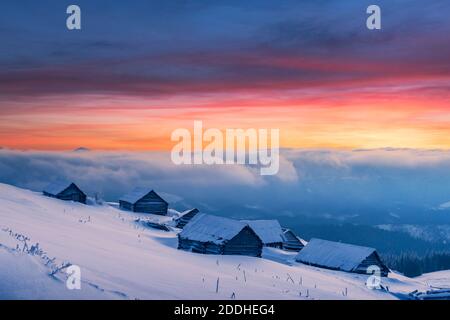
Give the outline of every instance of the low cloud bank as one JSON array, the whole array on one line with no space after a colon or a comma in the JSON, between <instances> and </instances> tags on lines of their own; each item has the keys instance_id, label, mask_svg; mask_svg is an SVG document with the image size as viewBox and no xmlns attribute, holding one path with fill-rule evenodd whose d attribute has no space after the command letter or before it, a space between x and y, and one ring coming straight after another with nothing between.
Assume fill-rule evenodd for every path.
<instances>
[{"instance_id":1,"label":"low cloud bank","mask_svg":"<svg viewBox=\"0 0 450 320\"><path fill-rule=\"evenodd\" d=\"M441 204L450 201L450 151L435 150L389 149L344 151L328 150L281 150L280 173L276 176L260 176L257 168L235 165L215 165L176 166L170 162L170 153L140 152L37 152L2 149L0 153L0 182L39 191L49 183L61 179L74 181L89 194L99 193L106 200L115 201L124 193L136 186L146 186L183 199L172 205L180 209L191 206L198 206L211 213L224 214L232 216L269 216L292 217L305 216L324 219L334 219L339 221L361 219L375 220L379 218L403 221L434 212L442 216L446 210L434 210Z\"/></svg>"}]
</instances>

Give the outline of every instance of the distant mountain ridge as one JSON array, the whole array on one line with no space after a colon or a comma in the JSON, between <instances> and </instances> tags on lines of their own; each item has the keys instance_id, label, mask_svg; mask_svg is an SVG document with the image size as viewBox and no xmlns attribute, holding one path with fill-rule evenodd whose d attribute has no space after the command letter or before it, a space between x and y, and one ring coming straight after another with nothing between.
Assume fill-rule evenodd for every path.
<instances>
[{"instance_id":1,"label":"distant mountain ridge","mask_svg":"<svg viewBox=\"0 0 450 320\"><path fill-rule=\"evenodd\" d=\"M91 149L84 147L79 147L75 149L74 148L73 152L87 152L91 151Z\"/></svg>"}]
</instances>

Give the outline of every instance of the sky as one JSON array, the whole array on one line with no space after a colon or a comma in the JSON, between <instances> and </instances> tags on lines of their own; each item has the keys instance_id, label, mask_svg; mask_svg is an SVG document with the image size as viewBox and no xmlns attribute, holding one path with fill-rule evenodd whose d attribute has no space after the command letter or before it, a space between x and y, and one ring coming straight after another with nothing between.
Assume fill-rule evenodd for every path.
<instances>
[{"instance_id":1,"label":"sky","mask_svg":"<svg viewBox=\"0 0 450 320\"><path fill-rule=\"evenodd\" d=\"M281 146L285 148L332 148L336 149L383 148L450 149L450 3L446 0L423 1L379 0L318 0L134 1L78 0L70 1L3 0L0 7L0 146L9 149L48 150L70 150L81 146L98 150L168 150L174 145L169 136L176 128L192 128L194 120L202 120L206 128L280 128ZM82 30L70 31L66 28L66 7L71 4L80 5L82 14ZM366 29L366 9L371 3L381 6L382 30Z\"/></svg>"}]
</instances>

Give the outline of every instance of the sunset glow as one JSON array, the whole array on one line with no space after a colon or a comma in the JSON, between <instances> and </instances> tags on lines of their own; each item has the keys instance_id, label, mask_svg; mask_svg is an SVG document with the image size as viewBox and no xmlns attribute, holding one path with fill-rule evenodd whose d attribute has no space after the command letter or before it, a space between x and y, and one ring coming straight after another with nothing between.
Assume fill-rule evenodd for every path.
<instances>
[{"instance_id":1,"label":"sunset glow","mask_svg":"<svg viewBox=\"0 0 450 320\"><path fill-rule=\"evenodd\" d=\"M207 127L225 128L280 128L282 147L303 148L339 148L343 149L395 147L416 148L450 148L450 68L449 23L438 4L414 8L408 17L387 16L384 20L384 29L378 32L368 31L357 17L364 5L351 1L346 4L333 4L323 10L308 3L309 15L305 15L301 6L274 9L259 7L249 18L238 3L230 4L232 11L224 20L219 19L223 13L212 6L202 9L220 21L219 25L200 19L190 7L181 12L162 5L143 17L139 12L144 3L126 8L136 16L132 24L119 16L117 24L108 26L116 31L106 34L104 18L123 9L120 5L110 5L96 21L92 20L80 33L71 33L63 29L52 29L56 21L51 12L43 13L45 19L27 34L20 28L16 12L10 7L14 20L6 19L5 24L15 31L8 35L0 55L0 147L20 149L66 150L81 147L109 150L167 150L171 148L170 133L180 127L191 128L194 120L202 120ZM183 20L183 35L157 13ZM85 8L94 15L100 8L86 2ZM411 24L411 15L421 22L420 28ZM343 22L337 26L328 24L333 18ZM18 43L30 41L31 51ZM393 12L400 7L385 3ZM430 23L431 16L442 24ZM48 41L31 41L48 37ZM303 23L313 26L309 30Z\"/></svg>"}]
</instances>

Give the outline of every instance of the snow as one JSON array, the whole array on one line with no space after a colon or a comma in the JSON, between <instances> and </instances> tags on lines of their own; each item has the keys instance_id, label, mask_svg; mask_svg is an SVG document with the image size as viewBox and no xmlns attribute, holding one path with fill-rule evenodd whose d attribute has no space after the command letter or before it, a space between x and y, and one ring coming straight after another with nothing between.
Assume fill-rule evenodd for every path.
<instances>
[{"instance_id":1,"label":"snow","mask_svg":"<svg viewBox=\"0 0 450 320\"><path fill-rule=\"evenodd\" d=\"M296 263L293 254L270 248L264 249L263 257L201 255L177 249L177 233L140 227L135 221L140 215L130 212L121 211L108 205L89 206L78 203L62 201L33 192L6 185L0 183L0 284L0 299L227 299L234 293L237 299L397 299L415 290L424 291L430 289L424 281L412 279L393 273L382 279L383 285L388 286L391 292L369 289L365 285L368 276L323 269ZM81 270L82 282L81 290L68 290L65 285L67 277L65 270L60 268L68 263L79 266ZM169 218L160 216L148 217L156 220ZM216 294L216 279L220 279L219 289ZM32 245L39 246L40 250L30 250Z\"/></svg>"},{"instance_id":2,"label":"snow","mask_svg":"<svg viewBox=\"0 0 450 320\"><path fill-rule=\"evenodd\" d=\"M194 208L190 209L184 211L180 213L179 213L177 218L180 219L184 216L192 212L198 213L199 211L198 209Z\"/></svg>"},{"instance_id":3,"label":"snow","mask_svg":"<svg viewBox=\"0 0 450 320\"><path fill-rule=\"evenodd\" d=\"M168 208L167 213L167 215L165 216L172 217L174 218L172 219L174 219L180 216L181 213L178 211L172 208Z\"/></svg>"},{"instance_id":4,"label":"snow","mask_svg":"<svg viewBox=\"0 0 450 320\"><path fill-rule=\"evenodd\" d=\"M248 224L237 220L205 214L199 213L188 223L180 233L180 237L196 241L209 242L217 244L221 244L226 241L230 240L238 234Z\"/></svg>"},{"instance_id":5,"label":"snow","mask_svg":"<svg viewBox=\"0 0 450 320\"><path fill-rule=\"evenodd\" d=\"M132 189L134 190L132 191L127 194L123 196L118 200L123 201L133 204L135 203L150 193L155 191L150 189L137 187L139 188Z\"/></svg>"},{"instance_id":6,"label":"snow","mask_svg":"<svg viewBox=\"0 0 450 320\"><path fill-rule=\"evenodd\" d=\"M157 195L159 196L165 201L171 204L175 204L183 201L184 199L181 197L177 195L165 192L158 192Z\"/></svg>"},{"instance_id":7,"label":"snow","mask_svg":"<svg viewBox=\"0 0 450 320\"><path fill-rule=\"evenodd\" d=\"M279 243L283 243L282 233L283 233L280 225L277 220L242 220L242 222L247 223L255 232L260 238L264 244Z\"/></svg>"},{"instance_id":8,"label":"snow","mask_svg":"<svg viewBox=\"0 0 450 320\"><path fill-rule=\"evenodd\" d=\"M334 268L346 271L351 271L357 268L361 263L365 259L372 254L376 250L373 248L365 247L354 245L335 242L319 239L311 239L309 243L299 252L296 258L296 261L316 265L326 266L332 268Z\"/></svg>"},{"instance_id":9,"label":"snow","mask_svg":"<svg viewBox=\"0 0 450 320\"><path fill-rule=\"evenodd\" d=\"M70 182L63 181L60 181L52 183L45 187L43 191L49 194L56 195L57 195L65 190L70 187L72 183Z\"/></svg>"},{"instance_id":10,"label":"snow","mask_svg":"<svg viewBox=\"0 0 450 320\"><path fill-rule=\"evenodd\" d=\"M439 290L432 289L434 290L429 290L425 292L414 292L409 295L413 297L418 300L450 300L450 289L437 289Z\"/></svg>"},{"instance_id":11,"label":"snow","mask_svg":"<svg viewBox=\"0 0 450 320\"><path fill-rule=\"evenodd\" d=\"M414 278L415 279L422 282L426 283L429 287L436 289L450 289L450 270L446 270L444 271L440 271L429 273L424 274L418 277Z\"/></svg>"},{"instance_id":12,"label":"snow","mask_svg":"<svg viewBox=\"0 0 450 320\"><path fill-rule=\"evenodd\" d=\"M117 295L100 290L92 286L86 286L82 291L78 290L68 290L62 280L56 277L51 277L47 275L44 266L27 254L8 251L5 247L0 247L0 300L19 299L24 299L28 300L33 299L117 299Z\"/></svg>"}]
</instances>

